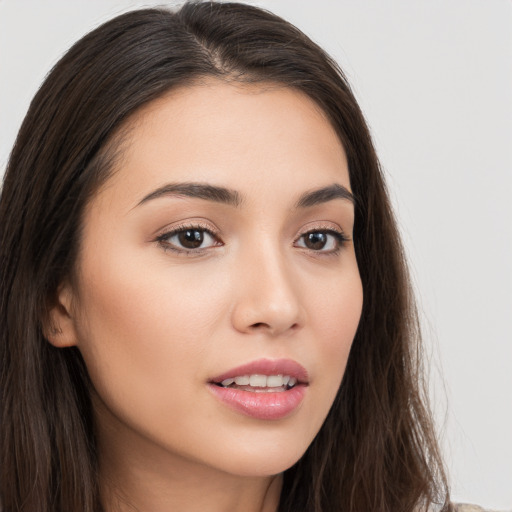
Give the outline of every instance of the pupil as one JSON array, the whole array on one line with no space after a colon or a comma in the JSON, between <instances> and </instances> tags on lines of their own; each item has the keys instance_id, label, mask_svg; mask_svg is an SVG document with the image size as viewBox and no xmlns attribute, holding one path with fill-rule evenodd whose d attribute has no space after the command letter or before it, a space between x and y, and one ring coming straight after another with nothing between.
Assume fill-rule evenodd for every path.
<instances>
[{"instance_id":1,"label":"pupil","mask_svg":"<svg viewBox=\"0 0 512 512\"><path fill-rule=\"evenodd\" d=\"M325 233L316 232L307 234L305 242L306 246L311 249L317 250L321 249L325 246L327 241L327 237Z\"/></svg>"},{"instance_id":2,"label":"pupil","mask_svg":"<svg viewBox=\"0 0 512 512\"><path fill-rule=\"evenodd\" d=\"M201 246L203 242L204 236L203 232L198 230L185 230L180 232L178 236L180 243L183 247L192 249L197 248Z\"/></svg>"}]
</instances>

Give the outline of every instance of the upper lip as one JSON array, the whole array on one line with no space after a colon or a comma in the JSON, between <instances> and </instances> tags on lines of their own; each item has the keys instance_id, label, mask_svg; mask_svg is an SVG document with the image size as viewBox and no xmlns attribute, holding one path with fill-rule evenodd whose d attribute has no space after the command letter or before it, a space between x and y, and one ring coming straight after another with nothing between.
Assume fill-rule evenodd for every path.
<instances>
[{"instance_id":1,"label":"upper lip","mask_svg":"<svg viewBox=\"0 0 512 512\"><path fill-rule=\"evenodd\" d=\"M220 383L227 379L245 375L284 375L296 378L299 383L305 384L309 381L307 370L297 362L290 359L260 359L242 365L229 370L222 374L214 377L209 381L215 383Z\"/></svg>"}]
</instances>

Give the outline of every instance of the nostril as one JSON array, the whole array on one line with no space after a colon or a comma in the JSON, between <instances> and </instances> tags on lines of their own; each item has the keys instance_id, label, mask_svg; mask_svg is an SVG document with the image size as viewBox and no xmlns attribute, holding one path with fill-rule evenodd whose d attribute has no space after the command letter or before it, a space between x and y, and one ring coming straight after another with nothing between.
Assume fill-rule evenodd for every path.
<instances>
[{"instance_id":1,"label":"nostril","mask_svg":"<svg viewBox=\"0 0 512 512\"><path fill-rule=\"evenodd\" d=\"M267 324L262 322L253 323L251 327L256 328L269 328L271 327Z\"/></svg>"},{"instance_id":2,"label":"nostril","mask_svg":"<svg viewBox=\"0 0 512 512\"><path fill-rule=\"evenodd\" d=\"M271 324L264 322L257 322L250 325L249 329L252 331L258 331L267 332L274 335L283 331L284 330L277 326L273 326ZM300 324L294 323L293 325L289 326L287 330L294 331L298 329Z\"/></svg>"}]
</instances>

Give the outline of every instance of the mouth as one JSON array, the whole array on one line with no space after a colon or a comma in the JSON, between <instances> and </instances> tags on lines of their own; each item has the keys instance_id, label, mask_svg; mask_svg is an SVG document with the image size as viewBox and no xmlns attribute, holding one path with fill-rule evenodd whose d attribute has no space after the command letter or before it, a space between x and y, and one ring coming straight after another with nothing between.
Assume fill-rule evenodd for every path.
<instances>
[{"instance_id":1,"label":"mouth","mask_svg":"<svg viewBox=\"0 0 512 512\"><path fill-rule=\"evenodd\" d=\"M281 392L289 390L296 386L298 382L297 378L289 375L272 375L252 374L250 375L237 375L237 376L225 379L219 383L213 383L218 386L226 388L237 389L256 393Z\"/></svg>"},{"instance_id":2,"label":"mouth","mask_svg":"<svg viewBox=\"0 0 512 512\"><path fill-rule=\"evenodd\" d=\"M210 389L219 400L233 410L256 419L271 420L282 419L289 415L299 407L304 399L309 382L307 372L304 367L294 361L286 359L276 360L261 359L232 369L212 379L208 383Z\"/></svg>"},{"instance_id":3,"label":"mouth","mask_svg":"<svg viewBox=\"0 0 512 512\"><path fill-rule=\"evenodd\" d=\"M232 369L210 380L210 382L215 385L226 388L239 389L251 392L271 392L286 391L293 388L298 385L308 385L308 374L305 368L294 360L286 359L273 360L267 359L261 359L240 366Z\"/></svg>"}]
</instances>

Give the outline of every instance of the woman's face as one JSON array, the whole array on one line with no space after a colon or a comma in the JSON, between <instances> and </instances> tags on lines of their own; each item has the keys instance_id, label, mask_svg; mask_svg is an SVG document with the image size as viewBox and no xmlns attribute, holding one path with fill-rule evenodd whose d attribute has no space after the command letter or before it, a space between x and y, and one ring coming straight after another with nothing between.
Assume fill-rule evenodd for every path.
<instances>
[{"instance_id":1,"label":"woman's face","mask_svg":"<svg viewBox=\"0 0 512 512\"><path fill-rule=\"evenodd\" d=\"M205 84L179 89L148 105L132 120L122 156L113 175L91 201L83 216L84 227L75 288L64 284L59 295L67 318L62 344L77 345L85 360L94 387L93 402L97 419L100 450L115 448L133 461L151 455L153 461L189 464L239 475L268 475L280 473L298 460L320 429L339 388L361 312L362 290L352 239L354 215L346 157L342 145L321 110L303 94L280 86L231 85L213 80Z\"/></svg>"}]
</instances>

